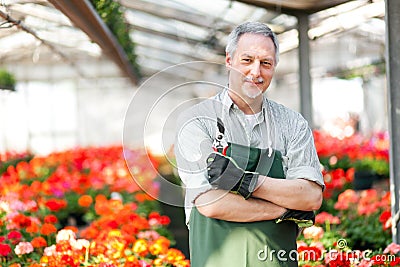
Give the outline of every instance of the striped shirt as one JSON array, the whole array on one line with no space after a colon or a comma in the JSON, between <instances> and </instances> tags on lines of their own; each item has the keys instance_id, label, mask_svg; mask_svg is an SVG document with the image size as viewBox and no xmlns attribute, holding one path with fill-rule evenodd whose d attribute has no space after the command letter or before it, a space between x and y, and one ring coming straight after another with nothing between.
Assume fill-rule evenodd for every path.
<instances>
[{"instance_id":1,"label":"striped shirt","mask_svg":"<svg viewBox=\"0 0 400 267\"><path fill-rule=\"evenodd\" d=\"M229 97L228 90L224 90L215 96L195 105L184 112L179 119L174 149L178 167L178 173L185 187L185 204L186 222L188 223L194 200L201 194L211 189L207 176L206 159L213 150L212 145L218 131L217 124L217 118L221 119L225 127L225 137L227 142L265 149L271 148L281 151L283 158L283 165L286 179L293 179L302 178L310 180L324 186L320 165L315 148L312 132L307 122L299 113L268 99L264 95L261 113L253 114L253 117L244 114Z\"/></svg>"}]
</instances>

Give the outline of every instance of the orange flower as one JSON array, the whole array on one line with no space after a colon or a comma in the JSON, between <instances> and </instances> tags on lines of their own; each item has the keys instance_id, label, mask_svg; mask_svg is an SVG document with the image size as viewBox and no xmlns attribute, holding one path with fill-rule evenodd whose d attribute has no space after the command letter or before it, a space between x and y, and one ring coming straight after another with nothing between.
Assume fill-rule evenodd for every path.
<instances>
[{"instance_id":1,"label":"orange flower","mask_svg":"<svg viewBox=\"0 0 400 267\"><path fill-rule=\"evenodd\" d=\"M79 229L77 227L73 226L66 226L62 229L69 230L70 230L74 232L74 233L78 233Z\"/></svg>"},{"instance_id":2,"label":"orange flower","mask_svg":"<svg viewBox=\"0 0 400 267\"><path fill-rule=\"evenodd\" d=\"M26 228L26 232L29 233L35 233L39 232L39 227L36 223L32 223L31 225Z\"/></svg>"},{"instance_id":3,"label":"orange flower","mask_svg":"<svg viewBox=\"0 0 400 267\"><path fill-rule=\"evenodd\" d=\"M47 244L46 240L42 237L35 237L31 242L31 243L34 248L46 247L47 245Z\"/></svg>"},{"instance_id":4,"label":"orange flower","mask_svg":"<svg viewBox=\"0 0 400 267\"><path fill-rule=\"evenodd\" d=\"M147 194L145 193L137 193L135 196L135 197L138 202L143 202L147 200L153 200L153 198Z\"/></svg>"},{"instance_id":5,"label":"orange flower","mask_svg":"<svg viewBox=\"0 0 400 267\"><path fill-rule=\"evenodd\" d=\"M78 204L82 207L90 207L91 203L92 205L93 200L91 196L89 195L85 195L81 196L78 200Z\"/></svg>"},{"instance_id":6,"label":"orange flower","mask_svg":"<svg viewBox=\"0 0 400 267\"><path fill-rule=\"evenodd\" d=\"M189 262L184 260L185 258L184 254L179 250L178 249L170 248L168 251L167 255L166 259L167 257L168 262L174 263L173 264L178 262L184 264L184 266L188 266L189 265L185 265Z\"/></svg>"},{"instance_id":7,"label":"orange flower","mask_svg":"<svg viewBox=\"0 0 400 267\"><path fill-rule=\"evenodd\" d=\"M96 203L97 202L100 202L107 201L107 200L106 196L102 194L98 194L95 198Z\"/></svg>"},{"instance_id":8,"label":"orange flower","mask_svg":"<svg viewBox=\"0 0 400 267\"><path fill-rule=\"evenodd\" d=\"M57 232L57 230L55 226L52 224L46 223L44 224L43 224L41 229L40 232L42 235L46 235L46 236Z\"/></svg>"}]
</instances>

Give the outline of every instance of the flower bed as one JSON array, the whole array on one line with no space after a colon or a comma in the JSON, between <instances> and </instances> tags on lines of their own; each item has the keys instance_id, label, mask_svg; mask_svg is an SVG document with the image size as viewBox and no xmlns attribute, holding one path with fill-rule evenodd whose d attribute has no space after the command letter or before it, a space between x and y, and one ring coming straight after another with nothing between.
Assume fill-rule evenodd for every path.
<instances>
[{"instance_id":1,"label":"flower bed","mask_svg":"<svg viewBox=\"0 0 400 267\"><path fill-rule=\"evenodd\" d=\"M1 176L0 191L0 258L1 266L58 266L187 266L191 265L182 252L171 247L174 242L170 233L166 227L170 222L169 218L160 214L157 201L141 190L131 177L122 153L122 147L76 149L41 157L34 157L28 161L18 160L8 166ZM158 187L153 180L156 174L153 167L147 164L146 154L141 151L129 151L128 163L135 168L135 179L147 185L146 190L153 190L149 194L155 197L158 193Z\"/></svg>"},{"instance_id":2,"label":"flower bed","mask_svg":"<svg viewBox=\"0 0 400 267\"><path fill-rule=\"evenodd\" d=\"M384 133L379 133L367 138L360 135L356 135L343 139L332 138L328 133L313 131L318 155L323 166L323 174L326 187L322 207L317 213L315 226L303 230L298 240L298 250L300 262L300 266L400 266L400 258L398 254L400 250L400 245L391 243L391 235L390 194L387 187L353 191L353 181L356 172L363 168L379 174L388 177L388 135Z\"/></svg>"},{"instance_id":3,"label":"flower bed","mask_svg":"<svg viewBox=\"0 0 400 267\"><path fill-rule=\"evenodd\" d=\"M12 154L2 155L2 166L6 166L1 174L0 193L0 261L3 266L143 266L190 266L189 262L179 250L172 248L174 241L166 227L169 223L169 218L160 214L157 202L151 196L157 196L159 187L153 180L156 174L143 151L125 151L125 155L132 171L141 188L134 182L123 158L121 147L76 149L52 154L46 157L33 157L27 154ZM304 229L298 240L298 253L300 266L400 266L400 246L391 242L390 194L386 188L353 191L353 180L361 159L376 172L388 176L388 142L386 134L377 134L370 139L357 135L340 140L315 130L314 135L320 161L324 167L323 174L326 186L323 204L317 215L315 226ZM140 189L145 188L149 195Z\"/></svg>"}]
</instances>

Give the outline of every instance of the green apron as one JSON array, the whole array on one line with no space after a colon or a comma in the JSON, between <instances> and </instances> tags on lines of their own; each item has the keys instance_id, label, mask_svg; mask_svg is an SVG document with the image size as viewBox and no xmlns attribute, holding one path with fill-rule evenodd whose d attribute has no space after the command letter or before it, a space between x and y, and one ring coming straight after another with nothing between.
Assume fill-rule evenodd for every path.
<instances>
[{"instance_id":1,"label":"green apron","mask_svg":"<svg viewBox=\"0 0 400 267\"><path fill-rule=\"evenodd\" d=\"M203 215L194 207L191 212L189 224L190 229L189 234L190 253L191 267L248 267L269 266L267 267L297 266L297 251L296 240L298 229L296 224L291 221L284 221L278 224L273 220L246 223L232 222L210 218ZM279 151L273 151L272 155L268 156L268 151L264 151L256 148L250 148L234 144L230 144L226 154L234 158L238 165L250 171L257 171L261 174L276 178L284 178L281 155Z\"/></svg>"}]
</instances>

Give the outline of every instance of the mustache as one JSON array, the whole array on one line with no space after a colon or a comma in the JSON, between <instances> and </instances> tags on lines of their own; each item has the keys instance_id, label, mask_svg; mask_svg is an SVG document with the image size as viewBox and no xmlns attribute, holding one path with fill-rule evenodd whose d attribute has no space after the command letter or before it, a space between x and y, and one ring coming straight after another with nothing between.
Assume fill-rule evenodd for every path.
<instances>
[{"instance_id":1,"label":"mustache","mask_svg":"<svg viewBox=\"0 0 400 267\"><path fill-rule=\"evenodd\" d=\"M244 79L245 82L251 82L262 83L264 82L263 78L260 77L255 80L254 81L253 77L249 76L246 76Z\"/></svg>"}]
</instances>

